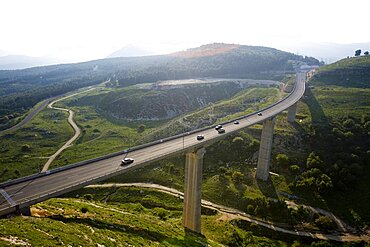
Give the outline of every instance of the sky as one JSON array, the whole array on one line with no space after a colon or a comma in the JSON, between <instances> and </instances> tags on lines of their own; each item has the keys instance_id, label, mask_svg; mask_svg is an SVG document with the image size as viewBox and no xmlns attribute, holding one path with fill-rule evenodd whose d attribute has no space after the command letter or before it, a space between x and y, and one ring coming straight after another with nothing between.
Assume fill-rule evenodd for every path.
<instances>
[{"instance_id":1,"label":"sky","mask_svg":"<svg viewBox=\"0 0 370 247\"><path fill-rule=\"evenodd\" d=\"M49 56L70 61L81 61L102 58L127 45L132 44L159 53L167 53L216 42L267 46L292 51L293 47L310 43L331 42L340 44L351 43L370 42L370 32L368 28L368 12L370 8L370 1L366 0L337 1L327 0L202 0L0 0L0 55L17 54L32 56Z\"/></svg>"}]
</instances>

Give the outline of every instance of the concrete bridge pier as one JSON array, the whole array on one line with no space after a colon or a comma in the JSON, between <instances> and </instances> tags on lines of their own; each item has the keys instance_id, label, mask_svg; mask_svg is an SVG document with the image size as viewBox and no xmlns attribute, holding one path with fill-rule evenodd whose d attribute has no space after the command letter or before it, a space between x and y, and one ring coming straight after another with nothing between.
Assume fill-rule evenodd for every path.
<instances>
[{"instance_id":1,"label":"concrete bridge pier","mask_svg":"<svg viewBox=\"0 0 370 247\"><path fill-rule=\"evenodd\" d=\"M288 110L287 119L288 122L295 122L295 120L297 109L297 103L293 104Z\"/></svg>"},{"instance_id":2,"label":"concrete bridge pier","mask_svg":"<svg viewBox=\"0 0 370 247\"><path fill-rule=\"evenodd\" d=\"M192 152L186 153L185 170L185 182L184 195L183 218L183 226L189 230L194 232L201 233L201 191L202 177L203 157L205 153L205 148L203 147Z\"/></svg>"},{"instance_id":3,"label":"concrete bridge pier","mask_svg":"<svg viewBox=\"0 0 370 247\"><path fill-rule=\"evenodd\" d=\"M24 216L31 216L31 214L30 207L27 207L20 209L19 213L20 211L20 215L21 214Z\"/></svg>"},{"instance_id":4,"label":"concrete bridge pier","mask_svg":"<svg viewBox=\"0 0 370 247\"><path fill-rule=\"evenodd\" d=\"M271 153L273 137L274 125L277 117L273 117L273 118L265 120L263 124L263 127L261 136L259 152L258 159L256 175L256 178L262 180L266 181L268 179L269 175L269 169L271 157Z\"/></svg>"}]
</instances>

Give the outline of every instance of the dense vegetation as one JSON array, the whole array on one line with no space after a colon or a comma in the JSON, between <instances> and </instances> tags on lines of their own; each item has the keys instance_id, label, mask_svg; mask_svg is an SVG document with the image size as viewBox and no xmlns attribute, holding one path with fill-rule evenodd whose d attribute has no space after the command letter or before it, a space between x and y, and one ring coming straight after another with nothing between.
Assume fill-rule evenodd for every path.
<instances>
[{"instance_id":1,"label":"dense vegetation","mask_svg":"<svg viewBox=\"0 0 370 247\"><path fill-rule=\"evenodd\" d=\"M316 59L300 56L270 48L219 44L212 44L193 49L186 53L177 53L169 55L126 58L111 58L75 64L56 65L11 71L0 71L0 122L2 129L10 125L9 120L16 117L43 99L65 93L72 90L108 80L108 86L119 87L140 83L171 79L179 79L199 77L254 78L263 78L280 77L284 73L293 71L293 67L302 63L313 64L320 64ZM223 49L231 45L232 49ZM198 56L192 56L195 50ZM207 49L207 53L201 53ZM220 53L220 49L225 51Z\"/></svg>"}]
</instances>

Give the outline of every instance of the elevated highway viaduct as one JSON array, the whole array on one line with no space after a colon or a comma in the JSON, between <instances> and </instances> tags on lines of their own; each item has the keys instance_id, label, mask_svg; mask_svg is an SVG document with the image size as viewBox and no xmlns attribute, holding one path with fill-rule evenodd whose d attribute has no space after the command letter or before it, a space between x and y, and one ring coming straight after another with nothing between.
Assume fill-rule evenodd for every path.
<instances>
[{"instance_id":1,"label":"elevated highway viaduct","mask_svg":"<svg viewBox=\"0 0 370 247\"><path fill-rule=\"evenodd\" d=\"M107 179L144 166L159 160L173 156L186 154L183 220L184 227L196 232L200 232L201 186L203 157L207 147L218 141L243 129L258 123L263 123L256 177L263 180L268 179L273 134L275 117L283 111L288 109L288 121L293 121L296 113L296 104L303 95L305 88L306 73L301 72L296 75L296 82L291 93L281 100L259 111L261 114L254 113L238 118L239 124L234 124L234 120L222 124L226 132L220 135L213 126L196 130L135 147L116 153L78 163L7 182L0 184L0 217L16 212L29 213L29 207L34 204ZM136 160L131 165L121 166L121 160L127 156ZM204 135L204 140L197 140L197 135Z\"/></svg>"}]
</instances>

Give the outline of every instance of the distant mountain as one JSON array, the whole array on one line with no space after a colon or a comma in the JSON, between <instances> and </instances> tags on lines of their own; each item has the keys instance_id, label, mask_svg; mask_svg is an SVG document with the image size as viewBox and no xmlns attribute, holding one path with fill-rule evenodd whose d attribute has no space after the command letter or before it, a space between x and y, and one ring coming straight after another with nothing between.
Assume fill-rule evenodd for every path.
<instances>
[{"instance_id":1,"label":"distant mountain","mask_svg":"<svg viewBox=\"0 0 370 247\"><path fill-rule=\"evenodd\" d=\"M136 57L145 56L154 55L154 52L152 52L134 45L128 45L114 52L107 56L107 58L124 57Z\"/></svg>"},{"instance_id":2,"label":"distant mountain","mask_svg":"<svg viewBox=\"0 0 370 247\"><path fill-rule=\"evenodd\" d=\"M365 43L355 43L347 44L325 43L308 43L290 47L289 50L310 56L312 56L318 59L323 61L328 64L339 60L345 58L354 56L355 50L361 49L363 53L365 51L370 51L370 41Z\"/></svg>"},{"instance_id":3,"label":"distant mountain","mask_svg":"<svg viewBox=\"0 0 370 247\"><path fill-rule=\"evenodd\" d=\"M355 57L343 59L334 63L321 67L318 71L314 76L312 82L317 85L335 85L347 87L353 87L370 88L370 56L361 56L359 57Z\"/></svg>"},{"instance_id":4,"label":"distant mountain","mask_svg":"<svg viewBox=\"0 0 370 247\"><path fill-rule=\"evenodd\" d=\"M17 112L23 112L41 100L87 86L96 84L108 80L107 87L124 87L134 84L159 81L208 77L219 78L273 79L278 80L288 73L294 73L296 68L302 65L320 65L319 61L311 57L304 57L267 47L221 44L215 43L172 54L140 57L125 57L109 58L74 64L64 64L32 68L21 70L7 70L0 71L0 117Z\"/></svg>"},{"instance_id":5,"label":"distant mountain","mask_svg":"<svg viewBox=\"0 0 370 247\"><path fill-rule=\"evenodd\" d=\"M32 67L49 65L58 63L59 62L55 59L48 58L44 57L32 57L20 55L8 55L6 56L1 56L0 59L0 70L6 70L23 69Z\"/></svg>"}]
</instances>

